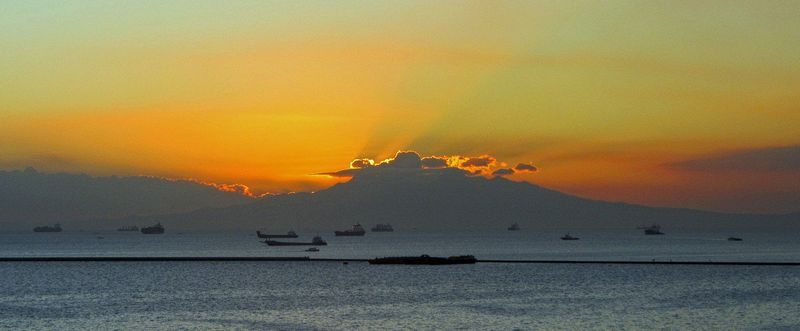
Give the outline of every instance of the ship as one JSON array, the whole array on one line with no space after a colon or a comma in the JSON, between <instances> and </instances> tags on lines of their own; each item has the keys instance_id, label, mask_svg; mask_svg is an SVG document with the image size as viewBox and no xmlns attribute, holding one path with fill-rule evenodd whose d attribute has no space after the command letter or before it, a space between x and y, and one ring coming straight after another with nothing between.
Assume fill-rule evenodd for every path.
<instances>
[{"instance_id":1,"label":"ship","mask_svg":"<svg viewBox=\"0 0 800 331\"><path fill-rule=\"evenodd\" d=\"M296 238L299 236L292 230L288 231L287 234L264 234L257 230L257 237L260 238L264 239L273 238Z\"/></svg>"},{"instance_id":2,"label":"ship","mask_svg":"<svg viewBox=\"0 0 800 331\"><path fill-rule=\"evenodd\" d=\"M52 226L39 226L34 228L33 231L36 232L62 232L62 228L61 228L60 224L55 224Z\"/></svg>"},{"instance_id":3,"label":"ship","mask_svg":"<svg viewBox=\"0 0 800 331\"><path fill-rule=\"evenodd\" d=\"M311 242L284 242L272 240L266 240L265 243L270 246L323 246L328 244L319 236L315 236Z\"/></svg>"},{"instance_id":4,"label":"ship","mask_svg":"<svg viewBox=\"0 0 800 331\"><path fill-rule=\"evenodd\" d=\"M136 232L140 231L139 230L138 226L125 226L118 228L117 231L125 232L129 232L131 231Z\"/></svg>"},{"instance_id":5,"label":"ship","mask_svg":"<svg viewBox=\"0 0 800 331\"><path fill-rule=\"evenodd\" d=\"M579 240L580 238L572 236L568 233L566 234L559 239L563 240Z\"/></svg>"},{"instance_id":6,"label":"ship","mask_svg":"<svg viewBox=\"0 0 800 331\"><path fill-rule=\"evenodd\" d=\"M520 229L520 227L518 223L515 223L513 224L506 229L509 231L519 231Z\"/></svg>"},{"instance_id":7,"label":"ship","mask_svg":"<svg viewBox=\"0 0 800 331\"><path fill-rule=\"evenodd\" d=\"M372 232L393 232L393 228L390 223L389 225L388 223L386 224L378 224L376 225L372 228L371 229Z\"/></svg>"},{"instance_id":8,"label":"ship","mask_svg":"<svg viewBox=\"0 0 800 331\"><path fill-rule=\"evenodd\" d=\"M365 235L365 231L361 225L357 223L358 224L354 224L350 230L339 231L335 231L335 236L363 236Z\"/></svg>"},{"instance_id":9,"label":"ship","mask_svg":"<svg viewBox=\"0 0 800 331\"><path fill-rule=\"evenodd\" d=\"M163 234L165 230L163 226L159 223L156 224L152 226L146 227L141 228L141 232L144 234Z\"/></svg>"},{"instance_id":10,"label":"ship","mask_svg":"<svg viewBox=\"0 0 800 331\"><path fill-rule=\"evenodd\" d=\"M477 262L476 258L471 255L452 256L447 258L441 257L432 257L428 255L423 255L419 256L390 257L376 258L368 260L369 264L392 264L415 265L442 265L465 264L473 264Z\"/></svg>"},{"instance_id":11,"label":"ship","mask_svg":"<svg viewBox=\"0 0 800 331\"><path fill-rule=\"evenodd\" d=\"M661 227L657 224L653 224L653 225L645 227L640 227L636 229L639 229L644 230L644 234L647 235L663 235L664 233L660 231Z\"/></svg>"},{"instance_id":12,"label":"ship","mask_svg":"<svg viewBox=\"0 0 800 331\"><path fill-rule=\"evenodd\" d=\"M743 239L738 237L730 237L726 239L729 241L743 241Z\"/></svg>"}]
</instances>

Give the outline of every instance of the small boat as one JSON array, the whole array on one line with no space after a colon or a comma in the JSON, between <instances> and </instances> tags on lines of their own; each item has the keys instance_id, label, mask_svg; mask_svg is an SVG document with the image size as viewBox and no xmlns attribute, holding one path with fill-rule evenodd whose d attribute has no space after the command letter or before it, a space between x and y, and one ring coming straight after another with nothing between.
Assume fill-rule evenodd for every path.
<instances>
[{"instance_id":1,"label":"small boat","mask_svg":"<svg viewBox=\"0 0 800 331\"><path fill-rule=\"evenodd\" d=\"M311 242L284 242L272 240L266 240L265 243L270 246L322 246L328 244L319 236L315 236Z\"/></svg>"},{"instance_id":2,"label":"small boat","mask_svg":"<svg viewBox=\"0 0 800 331\"><path fill-rule=\"evenodd\" d=\"M386 224L378 224L376 225L372 228L371 229L372 232L393 232L393 228L390 223L389 225L388 223Z\"/></svg>"},{"instance_id":3,"label":"small boat","mask_svg":"<svg viewBox=\"0 0 800 331\"><path fill-rule=\"evenodd\" d=\"M315 247L312 247L305 250L307 252L319 252L319 249Z\"/></svg>"},{"instance_id":4,"label":"small boat","mask_svg":"<svg viewBox=\"0 0 800 331\"><path fill-rule=\"evenodd\" d=\"M580 238L572 236L568 233L566 234L559 239L563 240L579 240Z\"/></svg>"},{"instance_id":5,"label":"small boat","mask_svg":"<svg viewBox=\"0 0 800 331\"><path fill-rule=\"evenodd\" d=\"M636 229L639 229L644 230L644 234L647 235L663 235L664 233L660 231L661 227L656 224L652 224L654 225L648 226L639 227Z\"/></svg>"},{"instance_id":6,"label":"small boat","mask_svg":"<svg viewBox=\"0 0 800 331\"><path fill-rule=\"evenodd\" d=\"M363 236L365 235L365 231L361 225L357 223L358 224L354 224L350 230L339 231L335 231L335 236Z\"/></svg>"},{"instance_id":7,"label":"small boat","mask_svg":"<svg viewBox=\"0 0 800 331\"><path fill-rule=\"evenodd\" d=\"M139 230L138 226L124 226L119 228L118 227L117 231L124 232L138 232Z\"/></svg>"},{"instance_id":8,"label":"small boat","mask_svg":"<svg viewBox=\"0 0 800 331\"><path fill-rule=\"evenodd\" d=\"M742 238L734 237L730 237L726 239L729 241L743 241L743 239Z\"/></svg>"},{"instance_id":9,"label":"small boat","mask_svg":"<svg viewBox=\"0 0 800 331\"><path fill-rule=\"evenodd\" d=\"M34 228L33 231L36 232L62 232L62 228L61 228L60 224L55 224L52 226L39 226Z\"/></svg>"},{"instance_id":10,"label":"small boat","mask_svg":"<svg viewBox=\"0 0 800 331\"><path fill-rule=\"evenodd\" d=\"M141 233L146 234L163 234L165 231L164 227L159 223L156 224L152 226L146 227L141 228Z\"/></svg>"},{"instance_id":11,"label":"small boat","mask_svg":"<svg viewBox=\"0 0 800 331\"><path fill-rule=\"evenodd\" d=\"M428 255L423 255L419 256L391 257L376 258L368 260L369 264L392 264L415 265L442 265L465 264L473 264L477 261L475 257L471 255L452 256L447 258L441 257L432 257Z\"/></svg>"},{"instance_id":12,"label":"small boat","mask_svg":"<svg viewBox=\"0 0 800 331\"><path fill-rule=\"evenodd\" d=\"M292 230L288 231L287 234L264 234L257 230L257 237L260 238L264 239L271 238L296 238L299 236Z\"/></svg>"},{"instance_id":13,"label":"small boat","mask_svg":"<svg viewBox=\"0 0 800 331\"><path fill-rule=\"evenodd\" d=\"M506 229L509 231L519 231L520 229L520 227L518 223L515 223L513 224Z\"/></svg>"}]
</instances>

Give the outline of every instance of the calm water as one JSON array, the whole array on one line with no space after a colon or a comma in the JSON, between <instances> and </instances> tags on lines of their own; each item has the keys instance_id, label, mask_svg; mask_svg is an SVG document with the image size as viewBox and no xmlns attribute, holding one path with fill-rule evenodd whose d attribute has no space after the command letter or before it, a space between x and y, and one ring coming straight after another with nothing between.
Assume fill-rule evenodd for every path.
<instances>
[{"instance_id":1,"label":"calm water","mask_svg":"<svg viewBox=\"0 0 800 331\"><path fill-rule=\"evenodd\" d=\"M459 266L371 266L365 263L303 262L195 262L99 263L95 262L31 263L0 263L0 328L7 329L468 329L800 329L800 267L617 265L540 265L482 264ZM480 258L538 259L557 258L581 259L759 261L800 261L800 245L791 234L765 233L742 235L744 242L727 242L727 233L670 233L666 236L646 237L635 231L576 233L582 240L570 242L558 240L559 232L518 232L438 234L404 233L369 234L362 238L338 238L322 233L329 244L318 253L303 253L301 248L266 246L249 233L168 233L162 236L121 233L0 234L0 256L274 256L365 257L427 253L438 255L471 253ZM310 234L302 234L300 239L310 240Z\"/></svg>"},{"instance_id":2,"label":"calm water","mask_svg":"<svg viewBox=\"0 0 800 331\"><path fill-rule=\"evenodd\" d=\"M576 241L563 241L559 239L565 232L547 231L542 232L532 231L482 233L474 232L448 233L417 233L413 232L369 233L363 237L336 237L329 233L319 233L330 245L321 247L318 253L303 252L306 247L270 247L259 241L254 233L244 232L214 233L182 233L168 232L162 235L145 235L133 232L0 233L0 256L12 257L23 256L301 256L347 258L370 258L378 256L431 254L440 255L472 254L481 259L561 259L592 260L612 259L625 260L754 261L800 261L800 235L793 233L781 233L767 232L746 234L717 232L684 232L674 231L662 236L645 236L638 230L598 231L571 232L582 239ZM299 233L300 239L277 239L288 241L309 241L317 233ZM744 238L743 242L730 242L725 239L732 235Z\"/></svg>"}]
</instances>

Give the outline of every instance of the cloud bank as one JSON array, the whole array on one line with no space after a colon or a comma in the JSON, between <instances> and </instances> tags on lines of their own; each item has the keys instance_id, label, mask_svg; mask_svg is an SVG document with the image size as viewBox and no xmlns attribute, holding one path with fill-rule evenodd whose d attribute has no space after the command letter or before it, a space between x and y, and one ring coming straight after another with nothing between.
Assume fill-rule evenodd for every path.
<instances>
[{"instance_id":1,"label":"cloud bank","mask_svg":"<svg viewBox=\"0 0 800 331\"><path fill-rule=\"evenodd\" d=\"M353 177L365 171L372 172L387 169L414 169L430 171L445 170L458 170L469 176L506 176L518 173L532 173L538 171L534 165L527 163L519 163L515 168L508 168L505 163L500 162L494 157L489 155L473 156L452 155L440 156L421 156L417 151L398 151L394 156L378 162L372 159L360 158L352 160L348 169L331 172L320 173L317 175L325 175L335 177Z\"/></svg>"}]
</instances>

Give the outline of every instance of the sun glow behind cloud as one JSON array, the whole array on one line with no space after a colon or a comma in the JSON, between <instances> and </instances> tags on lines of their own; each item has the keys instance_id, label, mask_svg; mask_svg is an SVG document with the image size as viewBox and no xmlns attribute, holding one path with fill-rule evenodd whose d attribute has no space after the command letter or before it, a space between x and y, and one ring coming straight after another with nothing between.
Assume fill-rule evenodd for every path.
<instances>
[{"instance_id":1,"label":"sun glow behind cloud","mask_svg":"<svg viewBox=\"0 0 800 331\"><path fill-rule=\"evenodd\" d=\"M750 172L709 176L664 165L731 151L798 144L800 69L796 3L683 3L503 2L305 3L235 1L228 3L172 1L158 4L89 2L51 3L8 2L0 5L0 87L0 168L20 168L30 165L42 170L194 178L207 182L248 184L256 193L318 190L342 180L309 175L338 168L357 158L381 160L402 149L443 156L450 167L466 162L451 155L492 156L496 163L491 172L530 162L543 170L535 175L505 174L516 180L525 180L590 197L652 204L734 210L758 210L756 205L747 206L746 190L768 194L790 191L796 176ZM769 210L788 211L790 203Z\"/></svg>"}]
</instances>

